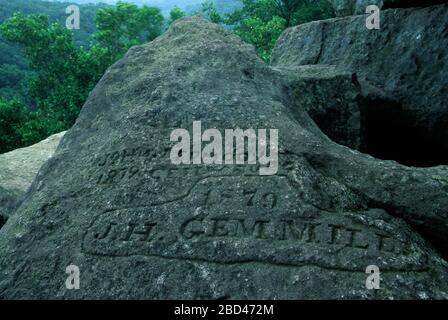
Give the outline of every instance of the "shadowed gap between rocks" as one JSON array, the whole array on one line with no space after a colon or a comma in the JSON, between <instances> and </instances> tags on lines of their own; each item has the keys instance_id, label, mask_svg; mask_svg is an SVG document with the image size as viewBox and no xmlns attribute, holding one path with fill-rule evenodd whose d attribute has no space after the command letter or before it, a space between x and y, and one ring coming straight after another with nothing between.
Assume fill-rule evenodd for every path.
<instances>
[{"instance_id":1,"label":"shadowed gap between rocks","mask_svg":"<svg viewBox=\"0 0 448 320\"><path fill-rule=\"evenodd\" d=\"M424 229L424 227L413 227L413 228L417 233L421 235L421 237L431 244L433 247L445 261L448 261L448 246L446 242L441 242L438 238L434 236L434 231L429 231L427 225Z\"/></svg>"},{"instance_id":2,"label":"shadowed gap between rocks","mask_svg":"<svg viewBox=\"0 0 448 320\"><path fill-rule=\"evenodd\" d=\"M412 119L403 110L402 106L396 102L377 99L367 100L361 105L361 146L360 151L371 155L379 159L386 160L394 160L406 166L419 167L429 167L448 164L448 159L443 149L430 134L419 128L414 125Z\"/></svg>"},{"instance_id":3,"label":"shadowed gap between rocks","mask_svg":"<svg viewBox=\"0 0 448 320\"><path fill-rule=\"evenodd\" d=\"M444 151L444 147L438 144L436 139L422 129L415 126L413 121L405 112L400 104L394 101L388 101L380 98L370 99L363 98L359 101L360 115L360 131L346 134L347 136L360 134L359 138L360 142L359 151L369 154L376 158L383 160L394 160L401 164L412 167L431 167L441 165L448 165L448 157ZM335 124L335 119L344 119L348 116L343 114L343 110L333 109L327 109L325 112L317 114L310 112L310 116L319 128L331 139L337 143L353 147L344 143L347 140L345 136L342 137Z\"/></svg>"},{"instance_id":4,"label":"shadowed gap between rocks","mask_svg":"<svg viewBox=\"0 0 448 320\"><path fill-rule=\"evenodd\" d=\"M7 222L7 218L1 215L0 216L0 231L6 223Z\"/></svg>"},{"instance_id":5,"label":"shadowed gap between rocks","mask_svg":"<svg viewBox=\"0 0 448 320\"><path fill-rule=\"evenodd\" d=\"M339 108L329 108L320 113L307 112L322 132L338 144L347 145L348 136L360 135L360 148L350 147L371 155L382 160L393 160L404 165L414 167L430 167L448 164L448 158L443 149L430 134L416 127L410 116L406 114L401 104L395 101L377 97L358 97L358 103L360 114L360 130L356 132L341 134L335 124L335 118L347 122L350 114ZM433 248L448 262L448 247L445 241L441 241L436 235L438 231L429 229L427 225L420 227L415 224L412 228L434 247ZM393 216L402 218L405 214L401 209L373 201L370 205L371 208L381 208ZM348 121L346 127L349 127Z\"/></svg>"}]
</instances>

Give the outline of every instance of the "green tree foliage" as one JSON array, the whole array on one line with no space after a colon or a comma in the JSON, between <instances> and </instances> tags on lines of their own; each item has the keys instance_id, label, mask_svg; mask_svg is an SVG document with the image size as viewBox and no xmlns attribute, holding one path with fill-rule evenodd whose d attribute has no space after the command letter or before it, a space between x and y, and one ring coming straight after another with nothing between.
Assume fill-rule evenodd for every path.
<instances>
[{"instance_id":1,"label":"green tree foliage","mask_svg":"<svg viewBox=\"0 0 448 320\"><path fill-rule=\"evenodd\" d=\"M22 129L24 124L26 121L27 114L25 108L21 103L16 100L6 100L0 97L0 153L8 152L14 149L22 146L22 139L20 130Z\"/></svg>"},{"instance_id":2,"label":"green tree foliage","mask_svg":"<svg viewBox=\"0 0 448 320\"><path fill-rule=\"evenodd\" d=\"M48 127L48 132L40 130L44 136L67 128L74 123L81 107L92 88L104 71L105 67L101 60L105 55L105 51L93 46L87 50L75 46L71 31L57 23L50 24L46 15L32 15L16 14L0 26L0 32L5 39L21 45L32 72L29 77L28 84L28 92L33 101L34 108L38 110L39 115L53 120L53 125ZM36 140L42 137L37 135Z\"/></svg>"},{"instance_id":3,"label":"green tree foliage","mask_svg":"<svg viewBox=\"0 0 448 320\"><path fill-rule=\"evenodd\" d=\"M10 99L16 97L29 104L30 100L26 88L25 78L30 71L27 66L27 62L18 45L0 37L0 96ZM24 14L44 14L48 17L50 22L57 22L65 26L66 15L65 10L69 3L55 2L49 2L38 0L0 0L0 24L10 17L15 13L20 12ZM81 29L77 30L73 34L76 45L87 47L91 41L95 28L94 19L99 8L105 7L105 4L89 5L79 5L81 12Z\"/></svg>"},{"instance_id":4,"label":"green tree foliage","mask_svg":"<svg viewBox=\"0 0 448 320\"><path fill-rule=\"evenodd\" d=\"M100 46L107 49L111 63L122 57L131 46L152 40L162 33L164 18L159 8L144 6L140 8L133 4L122 2L118 2L116 6L99 9L95 18L97 30L94 34L94 38Z\"/></svg>"},{"instance_id":5,"label":"green tree foliage","mask_svg":"<svg viewBox=\"0 0 448 320\"><path fill-rule=\"evenodd\" d=\"M134 5L120 2L114 7L106 7L99 9L96 18L97 30L94 34L95 41L86 48L76 45L72 31L65 28L65 24L51 23L47 15L27 15L18 13L7 19L0 26L0 34L4 39L21 47L30 71L27 75L27 95L30 100L30 105L26 107L16 99L9 100L1 99L0 122L2 126L0 145L0 152L35 143L54 133L65 130L73 125L85 100L108 66L123 56L130 47L153 39L162 33L164 19L159 9L145 6L140 8ZM0 69L0 75L7 74L0 82L7 84L18 80L13 77L14 67Z\"/></svg>"},{"instance_id":6,"label":"green tree foliage","mask_svg":"<svg viewBox=\"0 0 448 320\"><path fill-rule=\"evenodd\" d=\"M67 29L56 23L49 24L48 17L44 15L36 15L28 16L21 14L16 14L1 25L0 30L4 38L12 42L18 43L24 48L24 52L27 59L35 74L30 87L30 93L36 99L38 103L46 98L56 90L59 84L64 82L71 78L74 71L73 64L77 62L78 51L73 43L71 34Z\"/></svg>"},{"instance_id":7,"label":"green tree foliage","mask_svg":"<svg viewBox=\"0 0 448 320\"><path fill-rule=\"evenodd\" d=\"M0 25L0 33L4 39L21 47L29 68L27 87L27 94L31 99L31 104L26 108L17 101L2 99L2 106L5 111L0 114L0 122L10 122L5 138L0 141L2 145L1 150L5 150L34 143L54 133L67 129L73 125L85 100L108 66L123 56L130 46L151 40L162 32L163 18L159 9L119 3L116 7L106 7L98 10L97 21L98 28L94 35L96 41L87 48L76 46L72 32L59 23L50 23L47 15L35 15L15 14ZM9 110L19 110L19 105L24 108L25 117L11 118ZM10 81L14 81L13 77L9 77Z\"/></svg>"},{"instance_id":8,"label":"green tree foliage","mask_svg":"<svg viewBox=\"0 0 448 320\"><path fill-rule=\"evenodd\" d=\"M0 26L0 31L3 37L9 41L20 44L24 49L25 56L33 73L29 76L28 91L40 115L54 119L54 124L45 131L40 130L41 134L36 134L36 138L30 137L31 142L58 131L64 130L74 122L84 101L86 96L92 88L85 85L93 82L92 73L88 70L82 70L78 63L83 52L83 48L79 49L74 45L71 32L57 23L50 24L46 15L32 15L16 14ZM80 73L89 77L85 83L79 77Z\"/></svg>"},{"instance_id":9,"label":"green tree foliage","mask_svg":"<svg viewBox=\"0 0 448 320\"><path fill-rule=\"evenodd\" d=\"M202 4L201 10L202 14L208 18L211 22L216 23L221 23L224 21L217 9L214 2L210 0L205 0Z\"/></svg>"},{"instance_id":10,"label":"green tree foliage","mask_svg":"<svg viewBox=\"0 0 448 320\"><path fill-rule=\"evenodd\" d=\"M54 133L67 129L74 123L85 100L108 66L123 56L131 46L152 40L163 32L165 25L163 16L159 8L118 2L116 6L81 6L81 30L68 31L65 27L65 8L67 4L45 3L38 0L0 0L0 5L4 6L0 15L0 78L0 144L0 153L35 143ZM215 23L225 24L227 28L231 29L245 41L254 45L260 57L265 61L269 61L274 44L285 27L334 16L327 0L241 0L241 5L234 0L206 0L199 12ZM168 24L186 15L179 7L173 7L170 13ZM35 12L36 7L47 14L26 14ZM18 7L22 13L11 15ZM230 5L232 10L225 6Z\"/></svg>"},{"instance_id":11,"label":"green tree foliage","mask_svg":"<svg viewBox=\"0 0 448 320\"><path fill-rule=\"evenodd\" d=\"M275 7L276 14L281 17L285 20L285 26L289 28L292 24L293 17L298 10L312 1L306 0L273 0L273 4Z\"/></svg>"},{"instance_id":12,"label":"green tree foliage","mask_svg":"<svg viewBox=\"0 0 448 320\"><path fill-rule=\"evenodd\" d=\"M333 8L330 4L330 2L326 0L307 0L303 5L298 7L296 11L292 14L290 22L291 26L297 25L309 22L314 21L333 18L335 16Z\"/></svg>"},{"instance_id":13,"label":"green tree foliage","mask_svg":"<svg viewBox=\"0 0 448 320\"><path fill-rule=\"evenodd\" d=\"M254 45L260 57L267 62L270 60L272 50L276 41L284 29L290 26L315 20L326 19L334 16L333 10L327 0L242 0L242 8L226 15L223 20L225 24L232 26L235 32L245 41Z\"/></svg>"},{"instance_id":14,"label":"green tree foliage","mask_svg":"<svg viewBox=\"0 0 448 320\"><path fill-rule=\"evenodd\" d=\"M175 21L185 16L186 15L184 11L177 6L175 6L171 9L170 13L169 24L170 25Z\"/></svg>"},{"instance_id":15,"label":"green tree foliage","mask_svg":"<svg viewBox=\"0 0 448 320\"><path fill-rule=\"evenodd\" d=\"M238 10L226 15L225 23L231 25L238 26L243 20L253 18L258 18L265 22L271 21L274 16L278 16L274 0L242 0L243 6Z\"/></svg>"},{"instance_id":16,"label":"green tree foliage","mask_svg":"<svg viewBox=\"0 0 448 320\"><path fill-rule=\"evenodd\" d=\"M264 61L268 62L270 59L272 50L276 41L283 31L286 23L284 19L278 16L273 16L272 19L266 22L258 17L250 17L241 21L241 24L236 28L235 32L246 42L253 44L256 48L258 54Z\"/></svg>"}]
</instances>

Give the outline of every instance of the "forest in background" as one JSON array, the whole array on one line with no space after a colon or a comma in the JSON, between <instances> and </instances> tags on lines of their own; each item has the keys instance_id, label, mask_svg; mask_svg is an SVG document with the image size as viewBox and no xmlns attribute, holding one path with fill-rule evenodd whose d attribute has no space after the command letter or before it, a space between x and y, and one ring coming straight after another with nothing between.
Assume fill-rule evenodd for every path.
<instances>
[{"instance_id":1,"label":"forest in background","mask_svg":"<svg viewBox=\"0 0 448 320\"><path fill-rule=\"evenodd\" d=\"M30 70L27 65L27 61L23 54L19 45L13 42L9 42L5 38L0 36L0 97L9 98L20 96L23 100L27 97L25 84L22 80ZM0 23L11 17L14 13L19 12L26 14L34 14L38 13L48 16L50 22L57 22L64 26L67 16L64 11L68 4L58 2L50 3L39 0L0 0ZM95 30L95 24L94 20L98 9L104 7L103 3L96 5L92 4L87 4L85 5L79 5L82 11L81 20L82 28L73 33L73 38L77 46L88 46L91 40L91 37Z\"/></svg>"},{"instance_id":2,"label":"forest in background","mask_svg":"<svg viewBox=\"0 0 448 320\"><path fill-rule=\"evenodd\" d=\"M30 71L27 65L27 62L18 44L6 41L5 38L0 36L0 97L9 99L15 97L27 100L26 84L23 80ZM0 0L0 23L11 17L14 13L19 12L26 14L43 14L48 16L50 22L57 22L64 26L67 15L65 12L66 7L73 2L55 1L50 2L39 0ZM92 40L92 37L95 31L95 19L97 10L109 5L101 2L113 3L118 1L75 0L81 11L81 29L74 31L73 36L74 41L77 46L81 46L88 47ZM241 6L240 0L213 0L217 10L221 15L235 10ZM152 0L155 4L159 4L163 15L167 16L176 3L182 3L182 0ZM187 0L182 7L187 15L201 10L201 0ZM139 0L131 1L136 4L141 4L145 1ZM88 4L93 2L97 4Z\"/></svg>"},{"instance_id":3,"label":"forest in background","mask_svg":"<svg viewBox=\"0 0 448 320\"><path fill-rule=\"evenodd\" d=\"M236 33L244 41L254 45L260 58L269 63L274 44L285 28L315 20L331 18L334 14L328 0L208 0L184 10L174 5L166 15L160 7L148 6L138 6L131 3L119 2L115 5L97 4L80 4L81 18L81 28L77 30L68 30L65 26L67 2L46 2L39 0L0 0L0 107L0 154L38 142L52 134L66 130L73 125L88 95L108 67L123 56L131 46L151 41L165 31L173 21L188 15L201 14L211 21L222 25Z\"/></svg>"}]
</instances>

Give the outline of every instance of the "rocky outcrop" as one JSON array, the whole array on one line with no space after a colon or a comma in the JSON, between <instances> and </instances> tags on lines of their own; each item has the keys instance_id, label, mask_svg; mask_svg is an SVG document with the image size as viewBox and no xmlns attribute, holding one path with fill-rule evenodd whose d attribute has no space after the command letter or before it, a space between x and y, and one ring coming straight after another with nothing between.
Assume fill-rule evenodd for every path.
<instances>
[{"instance_id":1,"label":"rocky outcrop","mask_svg":"<svg viewBox=\"0 0 448 320\"><path fill-rule=\"evenodd\" d=\"M15 207L19 204L27 190L29 188L42 164L52 156L65 132L53 135L45 140L32 146L15 150L11 152L0 155L0 221L5 222L13 211Z\"/></svg>"},{"instance_id":2,"label":"rocky outcrop","mask_svg":"<svg viewBox=\"0 0 448 320\"><path fill-rule=\"evenodd\" d=\"M366 10L369 5L376 5L379 9L399 8L418 7L422 7L434 5L441 4L446 2L446 0L328 0L331 4L337 16L343 16L358 15L365 14Z\"/></svg>"},{"instance_id":3,"label":"rocky outcrop","mask_svg":"<svg viewBox=\"0 0 448 320\"><path fill-rule=\"evenodd\" d=\"M364 151L383 159L394 159L409 166L432 166L448 163L448 107L446 103L448 80L445 75L448 71L448 39L445 34L448 27L448 4L424 8L394 9L382 11L381 30L368 30L365 26L365 17L359 16L313 22L288 29L281 37L274 51L272 62L273 66L286 69L304 65L333 65L356 74L363 85L363 91L370 91L371 86L388 98L384 100L371 97L370 102L366 103L364 111L366 130L370 134Z\"/></svg>"},{"instance_id":4,"label":"rocky outcrop","mask_svg":"<svg viewBox=\"0 0 448 320\"><path fill-rule=\"evenodd\" d=\"M429 233L439 240L447 235L448 168L411 169L389 161L380 161L333 142L316 127L305 110L298 108L293 115L293 93L282 71L270 68L257 57L252 47L242 43L236 36L201 18L195 17L176 21L165 34L148 44L132 48L124 58L109 69L89 97L75 125L66 135L54 156L44 165L21 206L0 232L0 298L47 298L222 299L369 298L373 299L448 298L448 265L427 239ZM174 165L170 159L172 130L183 128L190 131L194 121L201 121L202 129L279 129L278 170L275 175L259 175L260 165L200 164ZM366 289L366 267L377 264L382 273L381 291ZM79 266L81 290L66 290L66 268L69 264ZM189 157L191 153L186 151L176 155ZM408 226L421 230L423 237Z\"/></svg>"}]
</instances>

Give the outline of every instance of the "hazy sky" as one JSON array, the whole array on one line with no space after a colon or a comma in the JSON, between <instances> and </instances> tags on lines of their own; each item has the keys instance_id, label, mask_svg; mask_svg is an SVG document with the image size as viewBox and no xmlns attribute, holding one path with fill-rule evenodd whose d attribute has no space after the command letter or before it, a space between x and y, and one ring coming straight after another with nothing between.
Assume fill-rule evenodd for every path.
<instances>
[{"instance_id":1,"label":"hazy sky","mask_svg":"<svg viewBox=\"0 0 448 320\"><path fill-rule=\"evenodd\" d=\"M134 3L138 5L143 5L143 4L156 6L160 8L165 15L175 6L179 6L182 10L191 11L192 8L197 9L204 0L124 0L127 2ZM100 3L114 4L120 0L48 0L46 1L61 2L65 2L82 4L89 3L97 3L102 2Z\"/></svg>"},{"instance_id":2,"label":"hazy sky","mask_svg":"<svg viewBox=\"0 0 448 320\"><path fill-rule=\"evenodd\" d=\"M156 6L160 8L164 15L168 15L170 10L175 6L177 6L188 13L190 13L199 9L201 4L205 0L123 0L126 2L130 2L139 5L143 5L143 4ZM237 0L214 0L218 5L218 9L222 13L235 10L237 5L240 2ZM82 4L91 3L97 3L101 2L103 3L114 4L120 0L46 0L46 1L74 3Z\"/></svg>"},{"instance_id":3,"label":"hazy sky","mask_svg":"<svg viewBox=\"0 0 448 320\"><path fill-rule=\"evenodd\" d=\"M149 4L161 6L172 6L177 5L181 7L185 7L189 5L194 5L203 2L203 0L126 0L126 2L129 2L137 4ZM99 2L111 4L115 4L118 0L48 0L51 1L67 2L76 3L97 3Z\"/></svg>"}]
</instances>

